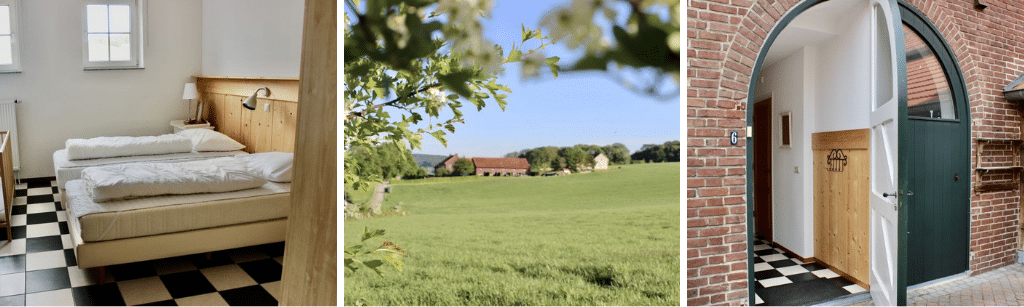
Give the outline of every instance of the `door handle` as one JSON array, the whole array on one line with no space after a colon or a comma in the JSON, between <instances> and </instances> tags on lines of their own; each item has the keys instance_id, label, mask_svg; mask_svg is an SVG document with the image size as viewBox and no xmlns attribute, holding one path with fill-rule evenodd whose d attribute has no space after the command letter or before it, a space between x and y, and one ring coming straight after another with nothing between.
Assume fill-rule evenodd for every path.
<instances>
[{"instance_id":1,"label":"door handle","mask_svg":"<svg viewBox=\"0 0 1024 307\"><path fill-rule=\"evenodd\" d=\"M895 193L891 194L887 193L883 193L883 197L895 197L898 195ZM915 194L911 191L907 191L906 194L908 196L912 196Z\"/></svg>"}]
</instances>

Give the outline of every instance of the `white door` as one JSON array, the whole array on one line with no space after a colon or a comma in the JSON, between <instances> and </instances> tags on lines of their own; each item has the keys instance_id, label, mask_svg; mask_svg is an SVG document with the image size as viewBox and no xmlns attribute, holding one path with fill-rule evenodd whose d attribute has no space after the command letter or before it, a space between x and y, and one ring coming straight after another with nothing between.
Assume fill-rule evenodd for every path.
<instances>
[{"instance_id":1,"label":"white door","mask_svg":"<svg viewBox=\"0 0 1024 307\"><path fill-rule=\"evenodd\" d=\"M870 293L876 306L905 304L905 282L899 279L898 269L905 266L899 265L899 214L901 197L905 197L899 189L904 186L899 174L899 158L898 149L900 113L906 111L905 84L901 93L900 82L901 76L905 76L905 55L900 16L895 0L870 0L873 23L872 30L872 95L870 121L871 126L870 225Z\"/></svg>"}]
</instances>

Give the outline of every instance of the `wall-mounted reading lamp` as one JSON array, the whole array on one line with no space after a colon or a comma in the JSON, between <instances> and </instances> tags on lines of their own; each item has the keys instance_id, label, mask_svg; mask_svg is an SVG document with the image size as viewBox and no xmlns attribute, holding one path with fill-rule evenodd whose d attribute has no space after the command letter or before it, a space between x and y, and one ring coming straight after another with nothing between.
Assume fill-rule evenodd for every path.
<instances>
[{"instance_id":1,"label":"wall-mounted reading lamp","mask_svg":"<svg viewBox=\"0 0 1024 307\"><path fill-rule=\"evenodd\" d=\"M246 98L243 102L243 106L248 109L251 110L255 110L257 104L256 100L256 96L258 95L259 90L265 90L265 97L269 97L271 93L268 87L264 87L257 89L253 94Z\"/></svg>"}]
</instances>

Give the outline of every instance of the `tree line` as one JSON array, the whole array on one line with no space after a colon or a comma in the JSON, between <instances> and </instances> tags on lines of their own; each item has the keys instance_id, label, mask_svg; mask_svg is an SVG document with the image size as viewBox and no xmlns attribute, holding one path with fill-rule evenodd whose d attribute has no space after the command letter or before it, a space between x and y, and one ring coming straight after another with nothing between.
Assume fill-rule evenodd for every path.
<instances>
[{"instance_id":1,"label":"tree line","mask_svg":"<svg viewBox=\"0 0 1024 307\"><path fill-rule=\"evenodd\" d=\"M653 144L646 144L642 146L640 150L632 154L630 157L633 161L656 162L679 162L681 157L680 150L680 140L666 142L661 145Z\"/></svg>"}]
</instances>

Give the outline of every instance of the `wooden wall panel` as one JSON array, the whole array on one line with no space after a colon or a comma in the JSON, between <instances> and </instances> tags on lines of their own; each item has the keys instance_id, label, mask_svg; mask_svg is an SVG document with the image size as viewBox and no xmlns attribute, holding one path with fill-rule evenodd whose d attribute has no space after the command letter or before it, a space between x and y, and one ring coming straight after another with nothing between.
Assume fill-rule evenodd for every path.
<instances>
[{"instance_id":1,"label":"wooden wall panel","mask_svg":"<svg viewBox=\"0 0 1024 307\"><path fill-rule=\"evenodd\" d=\"M295 136L297 108L297 104L282 102L276 102L273 106L273 123L274 127L271 140L273 151L293 151L295 143Z\"/></svg>"},{"instance_id":2,"label":"wooden wall panel","mask_svg":"<svg viewBox=\"0 0 1024 307\"><path fill-rule=\"evenodd\" d=\"M297 80L271 80L255 78L242 78L238 80L222 77L198 77L202 85L199 88L206 103L206 118L216 130L238 141L246 146L245 151L252 153L274 151L293 152L294 148L297 117ZM242 87L253 90L261 86L271 86L271 98L262 98L263 92L257 100L257 110L246 110L241 104L251 92L240 95ZM280 94L294 92L293 95ZM230 85L220 85L226 82Z\"/></svg>"},{"instance_id":3,"label":"wooden wall panel","mask_svg":"<svg viewBox=\"0 0 1024 307\"><path fill-rule=\"evenodd\" d=\"M870 134L868 129L816 133L812 135L812 142L814 165L814 236L815 258L854 278L863 286L868 286L869 278L869 249L870 245L869 228L869 194L870 158L868 149ZM847 159L841 171L829 170L828 159L833 149L840 149Z\"/></svg>"},{"instance_id":4,"label":"wooden wall panel","mask_svg":"<svg viewBox=\"0 0 1024 307\"><path fill-rule=\"evenodd\" d=\"M195 76L197 79L197 86L200 91L234 96L247 97L255 92L258 88L267 87L271 90L268 98L262 90L258 97L270 99L297 102L298 100L298 78L244 78L213 76Z\"/></svg>"},{"instance_id":5,"label":"wooden wall panel","mask_svg":"<svg viewBox=\"0 0 1024 307\"><path fill-rule=\"evenodd\" d=\"M250 127L250 138L251 146L254 152L264 152L273 151L271 144L271 138L273 130L273 113L262 111L269 105L271 110L273 110L274 100L258 99L257 109L252 112Z\"/></svg>"}]
</instances>

